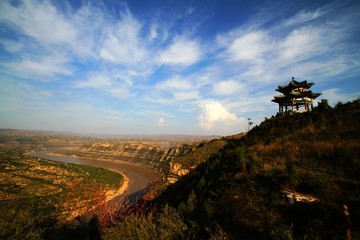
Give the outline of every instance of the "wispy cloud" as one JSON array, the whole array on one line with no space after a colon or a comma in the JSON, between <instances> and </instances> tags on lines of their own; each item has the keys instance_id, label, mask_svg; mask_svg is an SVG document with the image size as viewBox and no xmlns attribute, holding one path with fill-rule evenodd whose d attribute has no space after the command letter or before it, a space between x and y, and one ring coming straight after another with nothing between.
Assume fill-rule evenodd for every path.
<instances>
[{"instance_id":1,"label":"wispy cloud","mask_svg":"<svg viewBox=\"0 0 360 240\"><path fill-rule=\"evenodd\" d=\"M245 90L245 86L239 82L234 80L228 80L226 81L222 81L214 84L213 87L213 91L215 95L232 95L236 93L239 93L239 91L244 90Z\"/></svg>"},{"instance_id":2,"label":"wispy cloud","mask_svg":"<svg viewBox=\"0 0 360 240\"><path fill-rule=\"evenodd\" d=\"M23 111L25 110L34 111L38 108L42 108L51 100L54 95L51 91L41 87L34 86L27 82L20 82L16 80L11 78L3 77L1 80L0 93L1 99L0 104L0 108L2 112L6 111L10 112Z\"/></svg>"},{"instance_id":3,"label":"wispy cloud","mask_svg":"<svg viewBox=\"0 0 360 240\"><path fill-rule=\"evenodd\" d=\"M89 24L94 17L98 17L96 22L102 22L97 10L86 5L82 6L77 12L62 12L48 1L32 1L26 0L21 1L17 4L10 3L9 1L2 1L0 4L0 9L2 9L2 13L0 17L0 21L6 23L8 27L14 27L20 35L19 40L26 46L32 48L37 47L39 52L39 47L46 47L42 51L51 49L53 51L57 50L64 53L64 50L82 56L93 56L95 46L93 41L94 33L99 30L96 23ZM21 35L27 36L29 38L22 38Z\"/></svg>"},{"instance_id":4,"label":"wispy cloud","mask_svg":"<svg viewBox=\"0 0 360 240\"><path fill-rule=\"evenodd\" d=\"M285 4L283 8L262 3L259 12L251 12L248 17L245 13L225 30L221 24L210 24L226 17L217 18L217 8L201 6L195 2L190 4L177 3L179 7L151 5L149 13L137 11L135 5L115 2L109 7L106 2L82 2L74 7L72 1L59 2L38 0L22 0L15 2L5 0L0 2L0 72L13 84L0 84L15 92L17 83L20 89L32 89L44 93L43 102L34 98L16 102L9 94L0 96L3 110L15 109L20 103L39 112L53 111L46 104L55 106L63 112L56 115L59 119L63 116L74 120L74 125L79 126L83 116L69 116L81 111L89 120L88 127L100 125L103 130L113 124L122 129L116 119L128 125L128 129L144 129L149 126L169 131L179 131L174 126L186 122L187 128L202 133L231 133L245 130L247 122L243 119L250 117L256 122L276 113L276 105L270 102L277 84L287 83L293 75L299 80L305 79L316 82L313 91L320 92L331 102L346 101L360 92L348 85L354 84L360 73L360 47L358 41L360 19L358 14L360 6L350 2L338 2L322 5L315 2L308 6L295 2ZM65 100L70 96L77 100ZM98 114L107 115L102 118Z\"/></svg>"},{"instance_id":5,"label":"wispy cloud","mask_svg":"<svg viewBox=\"0 0 360 240\"><path fill-rule=\"evenodd\" d=\"M70 43L76 39L77 31L58 11L50 2L44 1L22 1L17 4L13 4L7 1L2 1L0 7L2 9L2 13L0 19L18 28L27 35L35 39L39 42L46 45L49 44L57 44Z\"/></svg>"},{"instance_id":6,"label":"wispy cloud","mask_svg":"<svg viewBox=\"0 0 360 240\"><path fill-rule=\"evenodd\" d=\"M174 94L174 96L177 100L182 101L191 100L200 98L199 93L198 91L194 90L190 91L188 91L176 92Z\"/></svg>"},{"instance_id":7,"label":"wispy cloud","mask_svg":"<svg viewBox=\"0 0 360 240\"><path fill-rule=\"evenodd\" d=\"M73 71L71 66L69 66L68 62L68 58L62 55L56 54L52 55L45 55L37 57L22 57L22 59L18 61L13 61L0 64L5 70L5 72L10 73L21 78L34 79L34 80L47 81L51 80L55 77L60 75L65 76L71 75Z\"/></svg>"},{"instance_id":8,"label":"wispy cloud","mask_svg":"<svg viewBox=\"0 0 360 240\"><path fill-rule=\"evenodd\" d=\"M323 91L322 90L322 94L321 99L325 99L329 100L329 104L332 106L334 106L339 102L345 103L349 101L351 101L360 97L360 91L354 93L350 95L348 94L343 93L339 88L334 88L330 89L327 89ZM319 102L319 99L318 100Z\"/></svg>"},{"instance_id":9,"label":"wispy cloud","mask_svg":"<svg viewBox=\"0 0 360 240\"><path fill-rule=\"evenodd\" d=\"M232 39L227 50L228 55L231 60L250 61L257 61L262 59L263 57L262 55L270 48L270 44L267 41L267 34L262 31L252 31L254 32L249 32L243 35L241 35Z\"/></svg>"},{"instance_id":10,"label":"wispy cloud","mask_svg":"<svg viewBox=\"0 0 360 240\"><path fill-rule=\"evenodd\" d=\"M283 27L292 27L294 26L303 24L316 19L324 15L327 12L323 9L317 9L313 11L309 10L302 10L300 11L295 15L283 22Z\"/></svg>"},{"instance_id":11,"label":"wispy cloud","mask_svg":"<svg viewBox=\"0 0 360 240\"><path fill-rule=\"evenodd\" d=\"M343 26L341 27L329 24L325 20L308 24L312 21L325 15L323 10L316 10L312 12L306 12L301 9L295 20L290 17L271 27L266 27L269 21L263 20L261 25L250 26L246 29L241 28L217 36L217 43L222 47L227 46L225 50L227 54L222 56L227 60L239 61L238 76L249 81L255 81L259 83L266 83L283 81L292 76L305 76L318 79L317 72L325 67L328 68L334 67L340 70L337 74L346 73L347 70L352 69L353 63L350 59L353 59L357 54L350 50L351 46L347 44L344 40L349 33L347 27L352 28L354 26ZM339 68L334 65L335 61L342 61L345 53L349 60L347 64L343 65ZM321 75L321 79L333 76L333 71L328 71L329 75ZM313 69L315 65L322 68ZM343 51L347 49L351 51Z\"/></svg>"},{"instance_id":12,"label":"wispy cloud","mask_svg":"<svg viewBox=\"0 0 360 240\"><path fill-rule=\"evenodd\" d=\"M139 64L144 61L147 53L141 40L140 34L142 26L139 21L132 16L130 12L127 12L121 16L121 21L116 24L112 29L108 29L106 33L100 54L101 57L112 62L123 65L130 65Z\"/></svg>"},{"instance_id":13,"label":"wispy cloud","mask_svg":"<svg viewBox=\"0 0 360 240\"><path fill-rule=\"evenodd\" d=\"M178 66L185 66L185 67L195 63L199 60L201 55L201 51L198 43L192 40L186 39L187 38L178 37L180 38L175 38L171 45L160 54L159 61L162 65L163 64Z\"/></svg>"},{"instance_id":14,"label":"wispy cloud","mask_svg":"<svg viewBox=\"0 0 360 240\"><path fill-rule=\"evenodd\" d=\"M20 42L12 40L4 39L0 39L0 44L4 46L5 51L12 53L20 52L24 47L24 44Z\"/></svg>"},{"instance_id":15,"label":"wispy cloud","mask_svg":"<svg viewBox=\"0 0 360 240\"><path fill-rule=\"evenodd\" d=\"M174 77L157 84L156 87L157 88L161 90L187 90L192 88L192 84L188 81L180 78L179 76L176 76Z\"/></svg>"},{"instance_id":16,"label":"wispy cloud","mask_svg":"<svg viewBox=\"0 0 360 240\"><path fill-rule=\"evenodd\" d=\"M89 74L86 80L79 81L75 82L75 87L80 88L86 88L95 89L105 94L109 94L109 95L119 99L124 99L129 97L133 95L130 90L132 82L123 81L110 72L96 72Z\"/></svg>"},{"instance_id":17,"label":"wispy cloud","mask_svg":"<svg viewBox=\"0 0 360 240\"><path fill-rule=\"evenodd\" d=\"M279 50L280 54L279 58L292 63L300 62L305 59L318 56L324 53L329 47L328 42L325 38L325 32L320 29L322 28L302 27L293 31L284 39L280 42L280 46Z\"/></svg>"}]
</instances>

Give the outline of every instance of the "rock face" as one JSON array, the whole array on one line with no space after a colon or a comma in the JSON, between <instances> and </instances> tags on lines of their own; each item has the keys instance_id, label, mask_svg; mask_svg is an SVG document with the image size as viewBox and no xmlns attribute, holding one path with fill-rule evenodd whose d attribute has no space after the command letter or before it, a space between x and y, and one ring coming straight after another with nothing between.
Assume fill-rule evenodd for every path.
<instances>
[{"instance_id":1,"label":"rock face","mask_svg":"<svg viewBox=\"0 0 360 240\"><path fill-rule=\"evenodd\" d=\"M169 183L173 183L177 181L180 177L187 174L190 170L191 169L184 168L182 164L170 162L170 164L169 173L168 173L166 178Z\"/></svg>"},{"instance_id":2,"label":"rock face","mask_svg":"<svg viewBox=\"0 0 360 240\"><path fill-rule=\"evenodd\" d=\"M78 156L90 159L106 161L123 162L152 169L162 173L165 179L170 183L176 182L181 176L185 175L199 164L207 160L212 155L225 145L226 140L218 139L209 142L183 143L172 144L172 146L159 142L145 142L133 141L111 142L104 142L88 143L82 146L77 154Z\"/></svg>"},{"instance_id":3,"label":"rock face","mask_svg":"<svg viewBox=\"0 0 360 240\"><path fill-rule=\"evenodd\" d=\"M81 157L105 161L123 161L131 164L143 166L164 173L168 172L170 162L174 157L186 154L194 150L196 146L195 144L179 144L172 147L166 147L153 143L143 143L124 141L126 142L114 143L107 142L99 143L89 143L82 146L79 150L79 154Z\"/></svg>"},{"instance_id":4,"label":"rock face","mask_svg":"<svg viewBox=\"0 0 360 240\"><path fill-rule=\"evenodd\" d=\"M196 168L197 166L205 161L215 154L222 148L226 145L226 140L222 139L216 139L209 142L199 144L194 150L182 155L175 156L171 161L169 170L166 176L166 178L169 183L173 183L177 181L180 177L187 174L192 169Z\"/></svg>"}]
</instances>

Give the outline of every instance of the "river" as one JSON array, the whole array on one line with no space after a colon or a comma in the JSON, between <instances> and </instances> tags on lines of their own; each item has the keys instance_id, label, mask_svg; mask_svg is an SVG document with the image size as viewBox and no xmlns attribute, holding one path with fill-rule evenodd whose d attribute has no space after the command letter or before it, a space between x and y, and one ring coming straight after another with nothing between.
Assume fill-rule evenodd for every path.
<instances>
[{"instance_id":1,"label":"river","mask_svg":"<svg viewBox=\"0 0 360 240\"><path fill-rule=\"evenodd\" d=\"M28 153L29 156L42 158L55 161L70 163L100 167L119 172L124 175L128 178L130 183L126 192L126 196L131 200L141 197L144 193L145 187L149 185L149 183L153 182L162 178L161 174L152 170L144 168L123 163L110 162L93 160L74 157L62 155L57 155L51 154L47 152L35 152L31 153Z\"/></svg>"}]
</instances>

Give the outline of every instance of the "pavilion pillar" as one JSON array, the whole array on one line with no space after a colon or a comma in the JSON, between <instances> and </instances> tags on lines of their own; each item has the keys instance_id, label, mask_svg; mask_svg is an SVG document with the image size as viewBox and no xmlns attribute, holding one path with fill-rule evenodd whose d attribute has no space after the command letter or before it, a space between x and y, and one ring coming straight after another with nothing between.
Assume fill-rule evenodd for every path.
<instances>
[{"instance_id":1,"label":"pavilion pillar","mask_svg":"<svg viewBox=\"0 0 360 240\"><path fill-rule=\"evenodd\" d=\"M281 115L282 114L281 111L281 104L279 102L279 114Z\"/></svg>"}]
</instances>

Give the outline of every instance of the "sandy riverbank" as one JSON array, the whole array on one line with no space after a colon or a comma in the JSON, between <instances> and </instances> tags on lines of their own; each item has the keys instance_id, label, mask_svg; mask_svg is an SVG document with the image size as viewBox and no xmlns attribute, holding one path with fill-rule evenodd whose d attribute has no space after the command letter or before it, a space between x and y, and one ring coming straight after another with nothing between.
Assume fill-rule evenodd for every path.
<instances>
[{"instance_id":1,"label":"sandy riverbank","mask_svg":"<svg viewBox=\"0 0 360 240\"><path fill-rule=\"evenodd\" d=\"M130 183L130 179L123 173L120 171L113 169L108 169L108 170L116 172L120 174L123 178L122 184L121 184L120 188L117 189L107 190L105 195L106 197L105 201L108 202L109 202L118 197L119 197L125 193L129 188ZM46 153L50 156L64 157L68 157L79 158L78 156L74 155L67 155L59 153L55 153L49 152L51 153Z\"/></svg>"},{"instance_id":2,"label":"sandy riverbank","mask_svg":"<svg viewBox=\"0 0 360 240\"><path fill-rule=\"evenodd\" d=\"M141 167L128 164L122 161L117 162L103 161L93 160L80 158L76 156L72 156L64 155L56 153L50 153L46 151L40 152L30 152L25 154L34 157L38 157L56 161L86 165L105 168L120 173L124 178L123 185L125 186L121 186L116 190L110 190L108 194L109 198L107 199L114 199L121 196L123 194L126 196L142 191L150 182L156 181L162 178L161 174L152 170Z\"/></svg>"},{"instance_id":3,"label":"sandy riverbank","mask_svg":"<svg viewBox=\"0 0 360 240\"><path fill-rule=\"evenodd\" d=\"M106 195L106 202L112 201L114 199L124 194L129 188L131 180L123 173L120 171L115 169L111 169L107 168L108 170L116 172L122 175L123 179L121 186L117 189L107 190ZM62 157L80 158L75 155L67 155L59 153L47 152L49 153L45 153L49 156ZM33 152L28 152L23 155L30 155L35 153Z\"/></svg>"},{"instance_id":4,"label":"sandy riverbank","mask_svg":"<svg viewBox=\"0 0 360 240\"><path fill-rule=\"evenodd\" d=\"M119 173L123 176L123 181L121 186L120 187L120 188L112 190L108 190L106 193L106 202L109 202L116 198L121 196L129 189L130 183L131 182L129 178L125 175L119 172L119 171L115 171Z\"/></svg>"}]
</instances>

